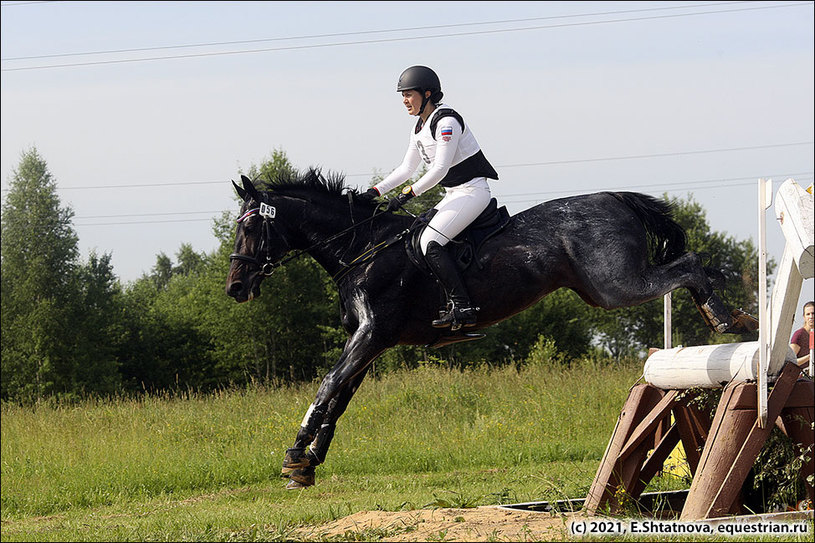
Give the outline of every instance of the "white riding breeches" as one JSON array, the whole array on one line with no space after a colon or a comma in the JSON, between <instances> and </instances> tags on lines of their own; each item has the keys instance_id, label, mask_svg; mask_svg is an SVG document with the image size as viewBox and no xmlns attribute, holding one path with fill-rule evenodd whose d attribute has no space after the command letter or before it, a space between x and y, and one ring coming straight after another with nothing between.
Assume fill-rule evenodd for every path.
<instances>
[{"instance_id":1,"label":"white riding breeches","mask_svg":"<svg viewBox=\"0 0 815 543\"><path fill-rule=\"evenodd\" d=\"M420 240L421 253L426 254L428 244L432 241L436 241L442 247L459 234L479 216L486 208L491 198L491 192L486 178L481 177L454 187L445 188L446 194L442 200L434 207L437 211L424 231Z\"/></svg>"}]
</instances>

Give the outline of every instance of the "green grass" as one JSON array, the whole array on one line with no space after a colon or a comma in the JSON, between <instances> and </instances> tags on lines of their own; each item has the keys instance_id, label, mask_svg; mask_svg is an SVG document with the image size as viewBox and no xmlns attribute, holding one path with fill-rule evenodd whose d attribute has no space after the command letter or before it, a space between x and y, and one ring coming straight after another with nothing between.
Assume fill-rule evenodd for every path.
<instances>
[{"instance_id":1,"label":"green grass","mask_svg":"<svg viewBox=\"0 0 815 543\"><path fill-rule=\"evenodd\" d=\"M2 406L2 539L40 541L102 540L286 540L297 527L333 520L361 510L401 510L435 506L458 507L585 497L628 391L640 375L641 365L601 366L587 364L570 370L543 366L458 372L435 367L392 373L364 383L341 420L326 462L317 469L317 486L304 491L285 491L285 480L278 478L283 452L289 447L319 384L313 383L271 390L254 388L178 398L154 397L87 402L69 406L39 405L34 407Z\"/></svg>"}]
</instances>

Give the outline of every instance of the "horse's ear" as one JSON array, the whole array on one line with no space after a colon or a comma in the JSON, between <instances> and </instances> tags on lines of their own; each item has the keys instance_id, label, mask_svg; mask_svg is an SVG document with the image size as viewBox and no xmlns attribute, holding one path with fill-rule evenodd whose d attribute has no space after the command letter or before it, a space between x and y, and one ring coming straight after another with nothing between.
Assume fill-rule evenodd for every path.
<instances>
[{"instance_id":1,"label":"horse's ear","mask_svg":"<svg viewBox=\"0 0 815 543\"><path fill-rule=\"evenodd\" d=\"M260 201L260 196L256 188L249 178L244 175L241 175L242 183L243 183L243 187L246 193L254 199Z\"/></svg>"},{"instance_id":2,"label":"horse's ear","mask_svg":"<svg viewBox=\"0 0 815 543\"><path fill-rule=\"evenodd\" d=\"M238 195L242 200L246 200L246 198L247 194L245 190L238 185L236 184L234 180L232 180L232 183Z\"/></svg>"}]
</instances>

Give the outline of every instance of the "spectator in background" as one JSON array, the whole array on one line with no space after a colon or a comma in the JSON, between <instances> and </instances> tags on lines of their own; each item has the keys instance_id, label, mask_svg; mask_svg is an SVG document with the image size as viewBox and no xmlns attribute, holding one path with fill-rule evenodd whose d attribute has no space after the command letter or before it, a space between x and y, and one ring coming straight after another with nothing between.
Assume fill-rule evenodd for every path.
<instances>
[{"instance_id":1,"label":"spectator in background","mask_svg":"<svg viewBox=\"0 0 815 543\"><path fill-rule=\"evenodd\" d=\"M804 304L803 308L804 326L794 332L790 341L790 345L797 358L797 362L799 366L803 367L809 362L810 354L810 342L809 344L810 333L813 329L813 323L815 320L815 301L810 301Z\"/></svg>"}]
</instances>

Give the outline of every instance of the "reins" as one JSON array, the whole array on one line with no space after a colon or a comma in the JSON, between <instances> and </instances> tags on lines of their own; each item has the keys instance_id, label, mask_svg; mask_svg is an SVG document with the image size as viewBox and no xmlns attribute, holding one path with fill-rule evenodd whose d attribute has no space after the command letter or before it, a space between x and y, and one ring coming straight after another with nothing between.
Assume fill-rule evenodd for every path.
<instances>
[{"instance_id":1,"label":"reins","mask_svg":"<svg viewBox=\"0 0 815 543\"><path fill-rule=\"evenodd\" d=\"M331 277L337 284L342 279L356 267L372 259L381 251L391 246L402 239L409 233L417 228L419 224L415 223L413 225L376 245L369 249L347 264L343 264L344 268Z\"/></svg>"},{"instance_id":2,"label":"reins","mask_svg":"<svg viewBox=\"0 0 815 543\"><path fill-rule=\"evenodd\" d=\"M355 232L356 228L372 221L376 218L386 213L386 210L378 213L376 212L370 217L354 223L350 226L337 233L332 235L325 239L319 241L304 249L298 250L291 255L288 256L275 265L275 268L280 266L303 255L314 249L330 242L350 232ZM350 263L353 264L354 260Z\"/></svg>"}]
</instances>

